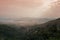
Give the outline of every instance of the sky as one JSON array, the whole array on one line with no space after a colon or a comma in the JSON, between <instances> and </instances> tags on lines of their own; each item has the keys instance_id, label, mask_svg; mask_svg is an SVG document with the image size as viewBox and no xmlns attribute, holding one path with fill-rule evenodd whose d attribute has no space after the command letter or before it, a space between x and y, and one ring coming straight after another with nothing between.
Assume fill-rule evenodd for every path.
<instances>
[{"instance_id":1,"label":"sky","mask_svg":"<svg viewBox=\"0 0 60 40\"><path fill-rule=\"evenodd\" d=\"M47 18L52 17L50 18L55 17L60 17L60 1L58 0L0 0L0 18L6 18L4 17L9 18L22 18L26 17L37 18Z\"/></svg>"}]
</instances>

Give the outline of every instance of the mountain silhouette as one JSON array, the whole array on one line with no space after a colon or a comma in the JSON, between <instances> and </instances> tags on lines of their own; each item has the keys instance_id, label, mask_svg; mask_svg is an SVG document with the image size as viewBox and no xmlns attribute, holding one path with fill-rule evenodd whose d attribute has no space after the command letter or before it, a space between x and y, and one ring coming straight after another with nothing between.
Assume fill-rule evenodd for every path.
<instances>
[{"instance_id":1,"label":"mountain silhouette","mask_svg":"<svg viewBox=\"0 0 60 40\"><path fill-rule=\"evenodd\" d=\"M53 27L56 26L56 27L60 26L60 18L58 18L58 19L46 22L47 23L42 24L42 26L47 27L48 26L49 28L49 26Z\"/></svg>"}]
</instances>

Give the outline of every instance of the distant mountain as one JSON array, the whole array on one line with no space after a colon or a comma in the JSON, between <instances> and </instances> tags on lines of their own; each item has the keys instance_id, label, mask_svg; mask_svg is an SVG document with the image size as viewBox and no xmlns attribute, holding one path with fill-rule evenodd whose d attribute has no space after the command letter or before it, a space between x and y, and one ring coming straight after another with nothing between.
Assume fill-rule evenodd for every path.
<instances>
[{"instance_id":1,"label":"distant mountain","mask_svg":"<svg viewBox=\"0 0 60 40\"><path fill-rule=\"evenodd\" d=\"M15 24L24 26L29 25L41 24L47 22L51 20L54 20L54 18L14 18L16 19L12 18L0 18L0 23L7 24Z\"/></svg>"}]
</instances>

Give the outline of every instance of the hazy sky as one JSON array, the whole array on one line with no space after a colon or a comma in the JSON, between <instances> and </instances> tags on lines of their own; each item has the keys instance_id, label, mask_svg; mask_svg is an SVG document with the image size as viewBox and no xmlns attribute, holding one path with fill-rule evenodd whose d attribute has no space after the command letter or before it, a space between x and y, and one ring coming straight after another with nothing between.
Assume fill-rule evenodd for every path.
<instances>
[{"instance_id":1,"label":"hazy sky","mask_svg":"<svg viewBox=\"0 0 60 40\"><path fill-rule=\"evenodd\" d=\"M59 0L0 0L0 17L4 17L13 18L18 18L27 17L31 17L35 18L35 17L39 18L44 17L60 17L60 5Z\"/></svg>"}]
</instances>

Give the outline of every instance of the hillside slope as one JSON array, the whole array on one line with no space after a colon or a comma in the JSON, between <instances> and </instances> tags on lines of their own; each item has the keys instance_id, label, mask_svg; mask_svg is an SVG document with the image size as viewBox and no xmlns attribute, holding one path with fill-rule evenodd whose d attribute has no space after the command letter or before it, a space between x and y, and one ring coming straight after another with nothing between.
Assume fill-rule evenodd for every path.
<instances>
[{"instance_id":1,"label":"hillside slope","mask_svg":"<svg viewBox=\"0 0 60 40\"><path fill-rule=\"evenodd\" d=\"M60 18L55 20L54 20L46 22L46 23L38 25L30 26L26 27L20 26L19 27L15 25L10 25L4 24L0 24L0 40L60 40Z\"/></svg>"},{"instance_id":2,"label":"hillside slope","mask_svg":"<svg viewBox=\"0 0 60 40\"><path fill-rule=\"evenodd\" d=\"M28 33L29 35L27 36L31 39L29 40L60 40L60 17L59 19L53 20L40 25L36 25L30 28L29 32Z\"/></svg>"}]
</instances>

